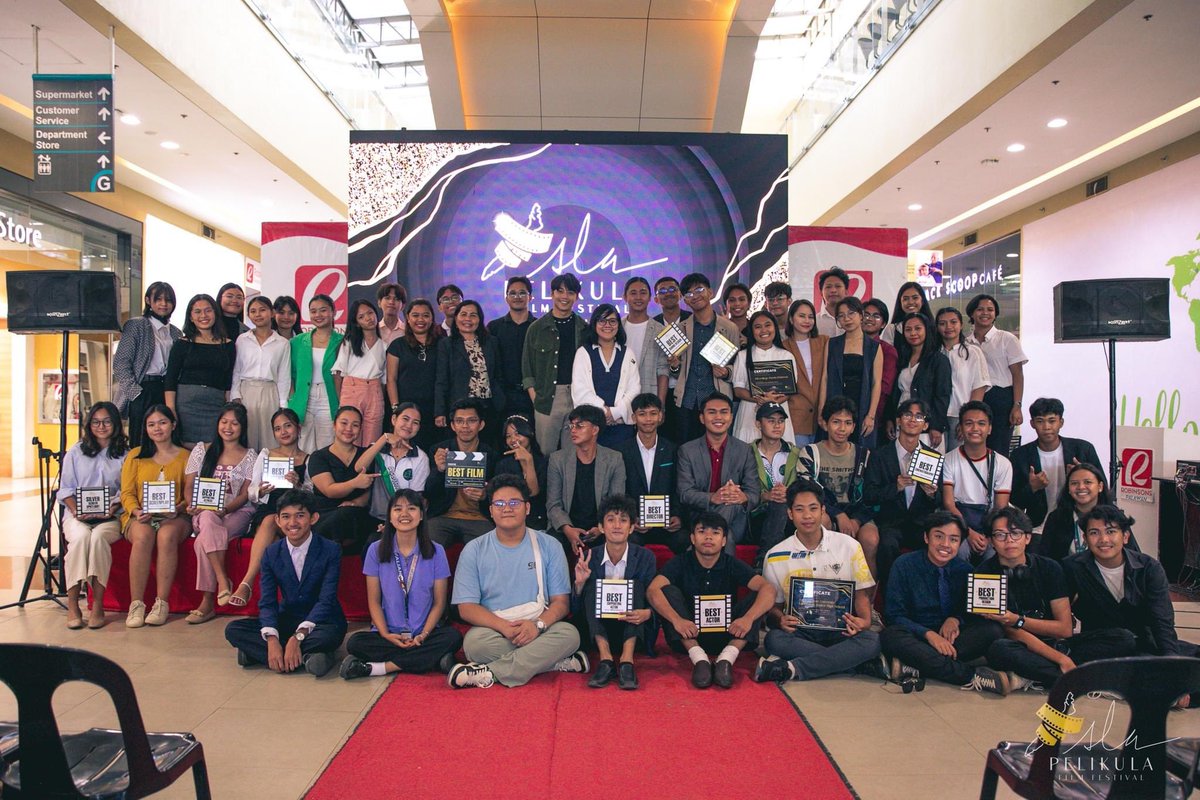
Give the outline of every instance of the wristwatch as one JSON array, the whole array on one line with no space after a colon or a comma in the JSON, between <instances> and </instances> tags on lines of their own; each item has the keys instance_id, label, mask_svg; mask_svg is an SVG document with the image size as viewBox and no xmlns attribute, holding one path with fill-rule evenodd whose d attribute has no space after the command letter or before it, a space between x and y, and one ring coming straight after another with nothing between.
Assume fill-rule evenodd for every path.
<instances>
[{"instance_id":1,"label":"wristwatch","mask_svg":"<svg viewBox=\"0 0 1200 800\"><path fill-rule=\"evenodd\" d=\"M1019 629L1023 629L1026 623L1026 619L1024 614L1020 614L1017 620L1014 624L1014 628Z\"/></svg>"},{"instance_id":2,"label":"wristwatch","mask_svg":"<svg viewBox=\"0 0 1200 800\"><path fill-rule=\"evenodd\" d=\"M295 632L294 637L298 642L303 642L307 635L307 629L300 629Z\"/></svg>"},{"instance_id":3,"label":"wristwatch","mask_svg":"<svg viewBox=\"0 0 1200 800\"><path fill-rule=\"evenodd\" d=\"M535 625L537 629L539 634L542 633L546 630L546 623L540 618L535 619Z\"/></svg>"}]
</instances>

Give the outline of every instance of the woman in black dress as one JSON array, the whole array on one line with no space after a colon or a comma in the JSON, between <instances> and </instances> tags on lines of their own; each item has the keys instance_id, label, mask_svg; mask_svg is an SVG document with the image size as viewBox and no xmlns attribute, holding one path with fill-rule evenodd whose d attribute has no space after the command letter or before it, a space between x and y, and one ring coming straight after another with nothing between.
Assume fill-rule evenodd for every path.
<instances>
[{"instance_id":1,"label":"woman in black dress","mask_svg":"<svg viewBox=\"0 0 1200 800\"><path fill-rule=\"evenodd\" d=\"M497 340L487 333L482 308L475 300L463 300L450 318L451 334L438 342L436 382L434 401L435 425L441 428L447 427L453 403L467 397L479 399L485 406L483 439L493 446L499 442L498 422L504 410L504 397L499 373L500 363Z\"/></svg>"},{"instance_id":2,"label":"woman in black dress","mask_svg":"<svg viewBox=\"0 0 1200 800\"><path fill-rule=\"evenodd\" d=\"M220 320L218 303L210 296L201 294L193 297L188 303L183 330L184 337L173 344L169 355L165 377L165 403L178 418L180 439L189 448L209 437L215 428L223 406L228 400L236 358L235 342L227 336Z\"/></svg>"},{"instance_id":3,"label":"woman in black dress","mask_svg":"<svg viewBox=\"0 0 1200 800\"><path fill-rule=\"evenodd\" d=\"M875 447L876 410L879 406L882 379L883 361L881 349L876 341L866 334L862 328L863 304L858 298L851 296L839 301L834 310L837 323L845 333L831 338L826 350L825 368L820 390L818 408L823 408L826 399L843 395L854 401L858 411L856 419L856 444L868 448Z\"/></svg>"},{"instance_id":4,"label":"woman in black dress","mask_svg":"<svg viewBox=\"0 0 1200 800\"><path fill-rule=\"evenodd\" d=\"M313 532L323 537L341 543L344 553L359 553L376 531L378 523L370 516L368 508L373 480L379 476L371 472L359 472L353 467L366 449L356 444L362 422L362 412L351 406L345 406L337 410L333 420L334 440L331 444L312 453L308 460L308 472L317 500L319 518L313 527Z\"/></svg>"},{"instance_id":5,"label":"woman in black dress","mask_svg":"<svg viewBox=\"0 0 1200 800\"><path fill-rule=\"evenodd\" d=\"M391 341L388 347L386 361L386 388L391 409L402 403L412 402L420 409L421 421L419 432L412 442L425 452L431 452L432 446L445 436L436 432L434 424L434 396L436 380L436 345L442 329L434 324L433 305L427 300L418 298L409 302L405 310L406 332Z\"/></svg>"}]
</instances>

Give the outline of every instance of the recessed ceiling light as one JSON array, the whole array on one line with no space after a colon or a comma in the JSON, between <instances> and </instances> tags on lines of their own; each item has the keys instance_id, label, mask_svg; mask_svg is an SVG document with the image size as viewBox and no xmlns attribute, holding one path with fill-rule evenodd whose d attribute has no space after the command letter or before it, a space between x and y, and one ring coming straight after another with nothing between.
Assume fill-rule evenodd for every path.
<instances>
[{"instance_id":1,"label":"recessed ceiling light","mask_svg":"<svg viewBox=\"0 0 1200 800\"><path fill-rule=\"evenodd\" d=\"M922 210L923 206L918 203L914 203L907 206L907 209L911 211L917 211Z\"/></svg>"},{"instance_id":2,"label":"recessed ceiling light","mask_svg":"<svg viewBox=\"0 0 1200 800\"><path fill-rule=\"evenodd\" d=\"M177 150L181 147L179 144L173 141L165 140L160 143L160 145L162 148L170 150Z\"/></svg>"},{"instance_id":3,"label":"recessed ceiling light","mask_svg":"<svg viewBox=\"0 0 1200 800\"><path fill-rule=\"evenodd\" d=\"M1025 148L1025 145L1018 143L1013 143L1006 148L1007 152L1014 153L1022 152Z\"/></svg>"},{"instance_id":4,"label":"recessed ceiling light","mask_svg":"<svg viewBox=\"0 0 1200 800\"><path fill-rule=\"evenodd\" d=\"M1008 258L1018 258L1020 254L1016 253L1007 253L1006 256Z\"/></svg>"},{"instance_id":5,"label":"recessed ceiling light","mask_svg":"<svg viewBox=\"0 0 1200 800\"><path fill-rule=\"evenodd\" d=\"M1052 129L1057 128L1065 127L1068 123L1067 119L1061 118L1054 118L1047 123L1047 127Z\"/></svg>"},{"instance_id":6,"label":"recessed ceiling light","mask_svg":"<svg viewBox=\"0 0 1200 800\"><path fill-rule=\"evenodd\" d=\"M133 126L142 124L140 118L133 114L127 113L121 115L120 119L122 123Z\"/></svg>"}]
</instances>

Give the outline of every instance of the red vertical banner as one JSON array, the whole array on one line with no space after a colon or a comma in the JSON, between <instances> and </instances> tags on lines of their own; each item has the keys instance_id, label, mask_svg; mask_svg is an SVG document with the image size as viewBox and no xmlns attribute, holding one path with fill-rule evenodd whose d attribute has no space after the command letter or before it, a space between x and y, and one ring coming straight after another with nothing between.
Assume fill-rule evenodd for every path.
<instances>
[{"instance_id":1,"label":"red vertical banner","mask_svg":"<svg viewBox=\"0 0 1200 800\"><path fill-rule=\"evenodd\" d=\"M282 295L289 295L296 299L301 311L301 325L306 328L312 326L308 314L308 302L318 294L328 295L334 302L336 327L343 328L347 318L348 261L347 244L348 227L346 223L264 223L262 227L261 270L262 293L273 300Z\"/></svg>"}]
</instances>

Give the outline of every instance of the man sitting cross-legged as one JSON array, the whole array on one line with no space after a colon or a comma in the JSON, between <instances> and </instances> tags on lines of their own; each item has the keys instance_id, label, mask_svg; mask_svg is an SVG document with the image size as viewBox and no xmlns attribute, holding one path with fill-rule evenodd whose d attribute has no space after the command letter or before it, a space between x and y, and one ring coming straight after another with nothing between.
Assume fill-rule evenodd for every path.
<instances>
[{"instance_id":1,"label":"man sitting cross-legged","mask_svg":"<svg viewBox=\"0 0 1200 800\"><path fill-rule=\"evenodd\" d=\"M574 626L563 621L568 612L570 588L566 557L560 544L547 534L525 527L529 508L529 491L521 477L505 474L492 479L485 490L485 499L496 528L465 545L454 572L453 600L463 621L473 626L465 635L463 649L470 663L454 666L447 677L453 688L490 687L494 681L513 688L524 684L537 674L548 671L587 672L588 660L579 648L579 635Z\"/></svg>"},{"instance_id":2,"label":"man sitting cross-legged","mask_svg":"<svg viewBox=\"0 0 1200 800\"><path fill-rule=\"evenodd\" d=\"M760 659L754 677L756 681L807 680L850 671L865 664L877 667L880 650L879 635L870 630L871 618L870 589L876 585L867 565L861 545L848 535L822 527L824 490L821 485L807 478L800 478L789 486L787 492L788 515L796 529L794 534L773 548L764 559L763 575L775 591L776 606L767 617L777 627L766 634L765 645L768 658ZM843 615L846 631L805 628L786 606L792 577L851 581L854 585L852 611Z\"/></svg>"},{"instance_id":3,"label":"man sitting cross-legged","mask_svg":"<svg viewBox=\"0 0 1200 800\"><path fill-rule=\"evenodd\" d=\"M655 557L650 551L629 541L638 516L637 502L624 495L614 495L604 499L599 508L600 524L605 546L593 548L587 558L576 561L574 587L577 611L582 615L586 629L598 652L600 660L588 686L592 688L604 687L616 676L621 689L631 690L639 688L633 662L635 646L644 634L651 614L645 600L646 590L656 573ZM598 617L596 588L598 580L624 580L632 582L632 602L629 610L617 616ZM619 647L620 667L614 667L613 650Z\"/></svg>"},{"instance_id":4,"label":"man sitting cross-legged","mask_svg":"<svg viewBox=\"0 0 1200 800\"><path fill-rule=\"evenodd\" d=\"M729 533L725 519L715 512L701 512L693 522L690 550L674 557L652 581L647 593L650 604L660 616L668 645L676 652L686 652L693 664L692 681L697 688L707 688L715 681L721 688L730 688L733 682L732 667L737 655L749 645L752 649L756 645L761 617L774 606L775 593L771 585L744 563L724 551ZM728 600L723 614L714 606L715 620L727 623L722 630L702 632L695 622L695 610L702 597L705 603L720 604ZM736 596L743 587L751 592L739 601ZM719 651L715 669L708 654Z\"/></svg>"}]
</instances>

